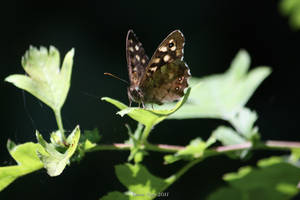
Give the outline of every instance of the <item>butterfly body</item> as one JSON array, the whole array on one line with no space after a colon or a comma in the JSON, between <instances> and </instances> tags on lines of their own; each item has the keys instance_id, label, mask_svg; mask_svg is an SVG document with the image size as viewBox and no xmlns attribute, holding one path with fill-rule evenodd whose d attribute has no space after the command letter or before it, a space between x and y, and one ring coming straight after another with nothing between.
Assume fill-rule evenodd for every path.
<instances>
[{"instance_id":1,"label":"butterfly body","mask_svg":"<svg viewBox=\"0 0 300 200\"><path fill-rule=\"evenodd\" d=\"M142 45L132 30L129 29L126 40L126 55L130 82L130 86L128 88L128 94L130 105L132 101L139 103L155 103L160 105L166 102L174 101L180 99L184 94L184 90L188 85L188 78L191 76L187 65L183 60L183 56L184 38L182 33L178 29L169 34L163 42L159 46L150 60L146 54Z\"/></svg>"}]
</instances>

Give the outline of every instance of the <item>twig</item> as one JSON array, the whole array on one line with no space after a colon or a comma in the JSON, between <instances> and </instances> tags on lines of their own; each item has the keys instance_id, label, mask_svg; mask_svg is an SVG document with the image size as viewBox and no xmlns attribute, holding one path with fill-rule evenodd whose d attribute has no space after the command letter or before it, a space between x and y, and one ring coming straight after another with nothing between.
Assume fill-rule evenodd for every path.
<instances>
[{"instance_id":1,"label":"twig","mask_svg":"<svg viewBox=\"0 0 300 200\"><path fill-rule=\"evenodd\" d=\"M282 141L277 141L269 140L261 144L259 147L255 147L255 149L285 149L296 148L300 148L300 142ZM141 147L147 150L154 151L170 153L174 153L185 148L184 146L173 145L163 144L145 144L147 145L142 145ZM244 142L246 143L231 145L224 146L220 146L210 149L212 150L220 153L221 152L226 152L240 150L249 149L253 147L254 148L251 142ZM101 150L129 150L132 146L131 144L117 143L110 145L99 145L95 147L88 150L89 152Z\"/></svg>"}]
</instances>

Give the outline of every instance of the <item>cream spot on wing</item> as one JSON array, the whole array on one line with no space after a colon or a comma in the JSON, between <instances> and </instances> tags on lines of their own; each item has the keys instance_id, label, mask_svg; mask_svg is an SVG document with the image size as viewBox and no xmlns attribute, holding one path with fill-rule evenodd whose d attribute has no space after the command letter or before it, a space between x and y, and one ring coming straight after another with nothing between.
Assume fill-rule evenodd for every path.
<instances>
[{"instance_id":1,"label":"cream spot on wing","mask_svg":"<svg viewBox=\"0 0 300 200\"><path fill-rule=\"evenodd\" d=\"M167 62L170 60L170 56L168 54L164 56L163 59L166 63Z\"/></svg>"},{"instance_id":2,"label":"cream spot on wing","mask_svg":"<svg viewBox=\"0 0 300 200\"><path fill-rule=\"evenodd\" d=\"M144 62L146 62L144 58L140 61L144 64L146 63Z\"/></svg>"},{"instance_id":3,"label":"cream spot on wing","mask_svg":"<svg viewBox=\"0 0 300 200\"><path fill-rule=\"evenodd\" d=\"M141 56L137 55L135 56L138 61L140 61L140 57Z\"/></svg>"},{"instance_id":4,"label":"cream spot on wing","mask_svg":"<svg viewBox=\"0 0 300 200\"><path fill-rule=\"evenodd\" d=\"M133 43L133 40L131 39L130 38L129 43Z\"/></svg>"},{"instance_id":5,"label":"cream spot on wing","mask_svg":"<svg viewBox=\"0 0 300 200\"><path fill-rule=\"evenodd\" d=\"M165 46L161 46L161 48L160 46L158 50L162 52L167 52L167 47Z\"/></svg>"},{"instance_id":6,"label":"cream spot on wing","mask_svg":"<svg viewBox=\"0 0 300 200\"><path fill-rule=\"evenodd\" d=\"M138 51L139 50L139 46L137 45L135 45L135 50Z\"/></svg>"},{"instance_id":7,"label":"cream spot on wing","mask_svg":"<svg viewBox=\"0 0 300 200\"><path fill-rule=\"evenodd\" d=\"M155 66L148 69L154 72L157 70L157 66Z\"/></svg>"},{"instance_id":8,"label":"cream spot on wing","mask_svg":"<svg viewBox=\"0 0 300 200\"><path fill-rule=\"evenodd\" d=\"M176 50L176 56L179 57L182 53L180 50Z\"/></svg>"},{"instance_id":9,"label":"cream spot on wing","mask_svg":"<svg viewBox=\"0 0 300 200\"><path fill-rule=\"evenodd\" d=\"M160 62L160 58L156 58L152 61L155 63L159 63Z\"/></svg>"},{"instance_id":10,"label":"cream spot on wing","mask_svg":"<svg viewBox=\"0 0 300 200\"><path fill-rule=\"evenodd\" d=\"M176 46L175 45L169 49L171 49L171 51L175 51L176 50Z\"/></svg>"},{"instance_id":11,"label":"cream spot on wing","mask_svg":"<svg viewBox=\"0 0 300 200\"><path fill-rule=\"evenodd\" d=\"M183 77L179 77L178 79L179 83L183 83L184 79L184 75Z\"/></svg>"},{"instance_id":12,"label":"cream spot on wing","mask_svg":"<svg viewBox=\"0 0 300 200\"><path fill-rule=\"evenodd\" d=\"M129 47L129 51L134 52L134 51L133 47Z\"/></svg>"}]
</instances>

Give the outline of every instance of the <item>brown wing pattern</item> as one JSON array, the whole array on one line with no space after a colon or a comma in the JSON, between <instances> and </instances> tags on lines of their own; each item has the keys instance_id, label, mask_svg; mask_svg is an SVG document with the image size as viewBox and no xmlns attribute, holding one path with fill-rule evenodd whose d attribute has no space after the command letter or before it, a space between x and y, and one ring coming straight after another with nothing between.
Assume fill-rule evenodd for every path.
<instances>
[{"instance_id":1,"label":"brown wing pattern","mask_svg":"<svg viewBox=\"0 0 300 200\"><path fill-rule=\"evenodd\" d=\"M126 43L126 56L128 67L128 68L130 83L133 86L138 86L142 77L143 77L145 70L146 67L149 61L149 59L145 52L145 51L141 43L138 39L134 32L130 29L127 34Z\"/></svg>"},{"instance_id":2,"label":"brown wing pattern","mask_svg":"<svg viewBox=\"0 0 300 200\"><path fill-rule=\"evenodd\" d=\"M161 103L177 100L184 95L184 90L188 85L188 79L191 75L189 69L187 65L183 60L184 36L179 30L175 30L170 34L167 37L159 46L152 57L147 66L144 74L140 82L140 87L143 92L143 101L148 103L152 103L163 104Z\"/></svg>"}]
</instances>

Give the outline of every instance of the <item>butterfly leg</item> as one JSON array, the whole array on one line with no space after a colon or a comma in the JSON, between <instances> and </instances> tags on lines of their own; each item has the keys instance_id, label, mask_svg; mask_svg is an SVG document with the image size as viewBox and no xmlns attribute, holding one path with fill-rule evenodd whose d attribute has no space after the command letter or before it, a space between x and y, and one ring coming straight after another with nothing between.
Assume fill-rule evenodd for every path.
<instances>
[{"instance_id":1,"label":"butterfly leg","mask_svg":"<svg viewBox=\"0 0 300 200\"><path fill-rule=\"evenodd\" d=\"M146 108L144 102L142 100L141 104L142 103L143 110L144 109Z\"/></svg>"},{"instance_id":2,"label":"butterfly leg","mask_svg":"<svg viewBox=\"0 0 300 200\"><path fill-rule=\"evenodd\" d=\"M129 89L128 90L128 97L129 103L129 107L131 107L132 101L132 97L131 97Z\"/></svg>"}]
</instances>

